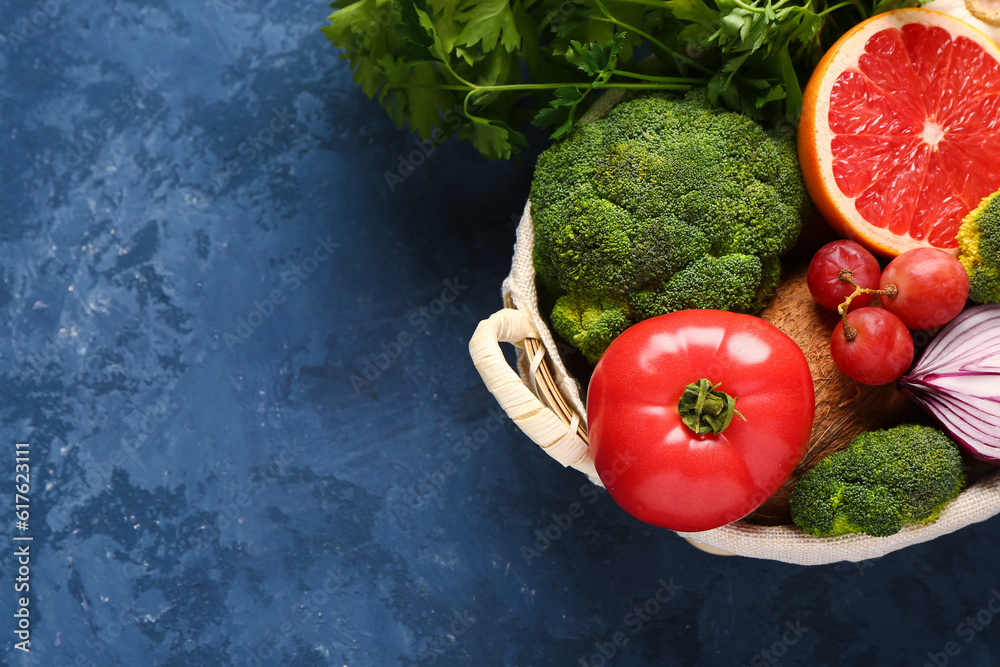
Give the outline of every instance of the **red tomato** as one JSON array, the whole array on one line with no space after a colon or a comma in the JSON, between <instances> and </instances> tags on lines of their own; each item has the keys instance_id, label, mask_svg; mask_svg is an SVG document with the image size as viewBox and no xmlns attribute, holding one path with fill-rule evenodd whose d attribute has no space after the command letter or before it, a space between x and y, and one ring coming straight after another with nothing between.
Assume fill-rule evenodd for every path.
<instances>
[{"instance_id":1,"label":"red tomato","mask_svg":"<svg viewBox=\"0 0 1000 667\"><path fill-rule=\"evenodd\" d=\"M757 508L784 483L806 451L815 411L813 382L806 358L797 345L779 329L758 317L713 310L683 310L639 322L615 340L599 361L590 382L587 400L588 431L598 474L615 501L630 514L644 522L677 531L692 532L712 529L742 518ZM697 434L683 422L679 403L687 386L706 378L717 390L735 398L736 415L722 432Z\"/></svg>"}]
</instances>

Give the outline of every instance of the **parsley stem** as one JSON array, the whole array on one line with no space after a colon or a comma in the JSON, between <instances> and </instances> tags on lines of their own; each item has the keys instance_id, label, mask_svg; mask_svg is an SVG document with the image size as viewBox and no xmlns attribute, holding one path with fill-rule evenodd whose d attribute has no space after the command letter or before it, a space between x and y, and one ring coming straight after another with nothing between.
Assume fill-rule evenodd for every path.
<instances>
[{"instance_id":1,"label":"parsley stem","mask_svg":"<svg viewBox=\"0 0 1000 667\"><path fill-rule=\"evenodd\" d=\"M611 23L641 36L671 55L674 59L678 60L709 74L715 74L711 69L683 55L647 33L617 19L611 14L600 0L595 0L596 5L606 18L593 17L593 20Z\"/></svg>"},{"instance_id":2,"label":"parsley stem","mask_svg":"<svg viewBox=\"0 0 1000 667\"><path fill-rule=\"evenodd\" d=\"M652 83L648 84L644 83L606 83L599 88L619 89L652 90L687 90L691 88L693 84L686 82L679 82L677 83ZM693 80L700 84L705 84L704 80ZM578 87L581 87L577 84L572 84Z\"/></svg>"},{"instance_id":3,"label":"parsley stem","mask_svg":"<svg viewBox=\"0 0 1000 667\"><path fill-rule=\"evenodd\" d=\"M760 14L765 14L768 8L757 5L758 0L753 0L753 4L748 4L739 0L732 0L735 5L749 12ZM810 7L811 3L806 3L806 5L789 7L785 10L786 14L797 13L801 13L807 11L811 11ZM783 8L789 0L779 0L770 5L771 11ZM780 21L784 15L778 17Z\"/></svg>"},{"instance_id":4,"label":"parsley stem","mask_svg":"<svg viewBox=\"0 0 1000 667\"><path fill-rule=\"evenodd\" d=\"M617 0L623 3L656 8L661 10L665 8L666 4L662 1L657 2L656 0Z\"/></svg>"},{"instance_id":5,"label":"parsley stem","mask_svg":"<svg viewBox=\"0 0 1000 667\"><path fill-rule=\"evenodd\" d=\"M443 58L445 59L439 61L448 71L453 77L462 83L465 87L470 88L475 88L474 84L467 81L456 72L451 66L448 57Z\"/></svg>"},{"instance_id":6,"label":"parsley stem","mask_svg":"<svg viewBox=\"0 0 1000 667\"><path fill-rule=\"evenodd\" d=\"M474 85L469 86L449 84L416 84L394 85L390 87L401 89L426 89L466 91L470 94L497 91L536 90L552 90L565 87L592 88L591 83L558 83L556 84L509 84L478 86ZM699 79L678 79L673 83L612 83L602 84L599 88L617 89L658 90L688 90L694 85L703 85L706 81Z\"/></svg>"},{"instance_id":7,"label":"parsley stem","mask_svg":"<svg viewBox=\"0 0 1000 667\"><path fill-rule=\"evenodd\" d=\"M475 85L467 81L459 75L452 69L448 63L444 63L449 72L459 81L461 82L463 86L467 88L472 87L474 89Z\"/></svg>"},{"instance_id":8,"label":"parsley stem","mask_svg":"<svg viewBox=\"0 0 1000 667\"><path fill-rule=\"evenodd\" d=\"M757 5L755 0L753 4L748 4L739 0L732 0L735 5L749 12L759 14L765 14L766 9ZM771 4L772 9L779 8L782 2Z\"/></svg>"},{"instance_id":9,"label":"parsley stem","mask_svg":"<svg viewBox=\"0 0 1000 667\"><path fill-rule=\"evenodd\" d=\"M753 5L749 5L739 0L732 0L735 5L740 8L746 11L759 14L765 12L764 8Z\"/></svg>"},{"instance_id":10,"label":"parsley stem","mask_svg":"<svg viewBox=\"0 0 1000 667\"><path fill-rule=\"evenodd\" d=\"M849 0L829 7L824 10L817 15L823 16L840 8L847 6L857 6L857 2L854 0Z\"/></svg>"},{"instance_id":11,"label":"parsley stem","mask_svg":"<svg viewBox=\"0 0 1000 667\"><path fill-rule=\"evenodd\" d=\"M705 79L697 78L673 77L669 77L653 75L624 71L615 69L611 71L612 74L619 76L647 81L674 83L687 83L699 85L704 85L708 83Z\"/></svg>"}]
</instances>

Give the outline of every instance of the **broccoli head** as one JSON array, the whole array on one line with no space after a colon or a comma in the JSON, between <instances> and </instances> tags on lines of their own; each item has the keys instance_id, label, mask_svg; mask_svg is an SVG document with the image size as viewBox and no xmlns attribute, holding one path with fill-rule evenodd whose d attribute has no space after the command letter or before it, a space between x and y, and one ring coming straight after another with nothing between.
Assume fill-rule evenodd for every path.
<instances>
[{"instance_id":1,"label":"broccoli head","mask_svg":"<svg viewBox=\"0 0 1000 667\"><path fill-rule=\"evenodd\" d=\"M1000 190L984 199L979 206L964 219L957 236L960 251L959 259L970 276L970 289L969 298L980 303L993 303L1000 302Z\"/></svg>"},{"instance_id":2,"label":"broccoli head","mask_svg":"<svg viewBox=\"0 0 1000 667\"><path fill-rule=\"evenodd\" d=\"M798 480L791 497L792 520L807 533L823 537L860 533L876 536L886 536L898 533L905 524L934 522L947 503L959 494L965 483L962 462L958 449L945 434L935 428L913 425L904 425L889 429L863 433L855 437L846 449L827 456Z\"/></svg>"},{"instance_id":3,"label":"broccoli head","mask_svg":"<svg viewBox=\"0 0 1000 667\"><path fill-rule=\"evenodd\" d=\"M559 334L579 347L590 361L596 361L619 330L641 319L685 308L710 308L755 314L764 307L776 288L780 271L778 258L792 248L811 205L801 178L793 134L766 130L748 117L710 107L701 90L682 97L661 95L635 98L617 105L605 119L581 125L539 157L531 193L535 231L534 262L542 283L558 297L552 324ZM605 317L600 314L604 307L614 310Z\"/></svg>"}]
</instances>

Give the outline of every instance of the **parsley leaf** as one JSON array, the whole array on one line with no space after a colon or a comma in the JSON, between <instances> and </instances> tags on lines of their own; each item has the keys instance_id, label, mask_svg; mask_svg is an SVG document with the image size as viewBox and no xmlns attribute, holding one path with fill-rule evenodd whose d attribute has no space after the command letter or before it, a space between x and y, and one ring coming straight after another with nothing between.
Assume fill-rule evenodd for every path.
<instances>
[{"instance_id":1,"label":"parsley leaf","mask_svg":"<svg viewBox=\"0 0 1000 667\"><path fill-rule=\"evenodd\" d=\"M458 20L464 22L465 26L459 35L456 43L471 46L481 42L484 51L492 51L499 42L509 53L520 49L521 39L509 0L464 0L459 7Z\"/></svg>"},{"instance_id":2,"label":"parsley leaf","mask_svg":"<svg viewBox=\"0 0 1000 667\"><path fill-rule=\"evenodd\" d=\"M472 121L470 134L473 145L479 152L491 159L509 159L515 146L526 146L527 142L524 135L514 130L504 122L472 116L470 120Z\"/></svg>"},{"instance_id":3,"label":"parsley leaf","mask_svg":"<svg viewBox=\"0 0 1000 667\"><path fill-rule=\"evenodd\" d=\"M610 78L618 60L618 56L625 42L626 33L617 33L613 39L602 46L592 42L585 46L577 41L571 41L571 47L565 58L587 74L594 78L590 85L582 91L577 86L566 86L556 89L549 107L543 108L533 120L533 124L540 127L555 127L551 139L557 139L571 130L577 108L590 91L604 86Z\"/></svg>"},{"instance_id":4,"label":"parsley leaf","mask_svg":"<svg viewBox=\"0 0 1000 667\"><path fill-rule=\"evenodd\" d=\"M400 38L401 42L398 48L398 52L406 62L416 62L433 59L430 50L434 43L435 32L421 25L420 18L413 0L400 0L399 3L401 23L391 25L394 34Z\"/></svg>"}]
</instances>

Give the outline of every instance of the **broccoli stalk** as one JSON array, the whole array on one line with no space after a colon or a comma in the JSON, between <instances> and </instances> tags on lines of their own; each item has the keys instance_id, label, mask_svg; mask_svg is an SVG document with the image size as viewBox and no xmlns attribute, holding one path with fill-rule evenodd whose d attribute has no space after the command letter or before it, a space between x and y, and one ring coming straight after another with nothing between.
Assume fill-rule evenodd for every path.
<instances>
[{"instance_id":1,"label":"broccoli stalk","mask_svg":"<svg viewBox=\"0 0 1000 667\"><path fill-rule=\"evenodd\" d=\"M886 536L898 533L905 524L934 522L947 503L959 495L965 483L961 457L956 447L945 434L935 428L913 425L903 425L891 429L863 433L855 437L846 449L827 456L799 479L791 495L791 512L794 523L808 533L822 537L859 533L875 536Z\"/></svg>"},{"instance_id":2,"label":"broccoli stalk","mask_svg":"<svg viewBox=\"0 0 1000 667\"><path fill-rule=\"evenodd\" d=\"M970 277L970 289L969 298L980 303L993 303L1000 302L1000 191L983 199L980 205L964 219L957 236L960 251L959 258Z\"/></svg>"},{"instance_id":3,"label":"broccoli stalk","mask_svg":"<svg viewBox=\"0 0 1000 667\"><path fill-rule=\"evenodd\" d=\"M779 257L792 248L811 205L800 175L793 134L766 131L752 119L708 106L701 90L682 97L657 96L641 97L620 103L602 120L579 126L540 156L530 196L535 229L534 263L542 281L559 298L552 316L554 328L595 363L623 326L664 313L687 308L709 308L755 314L765 306L775 290L780 272Z\"/></svg>"}]
</instances>

